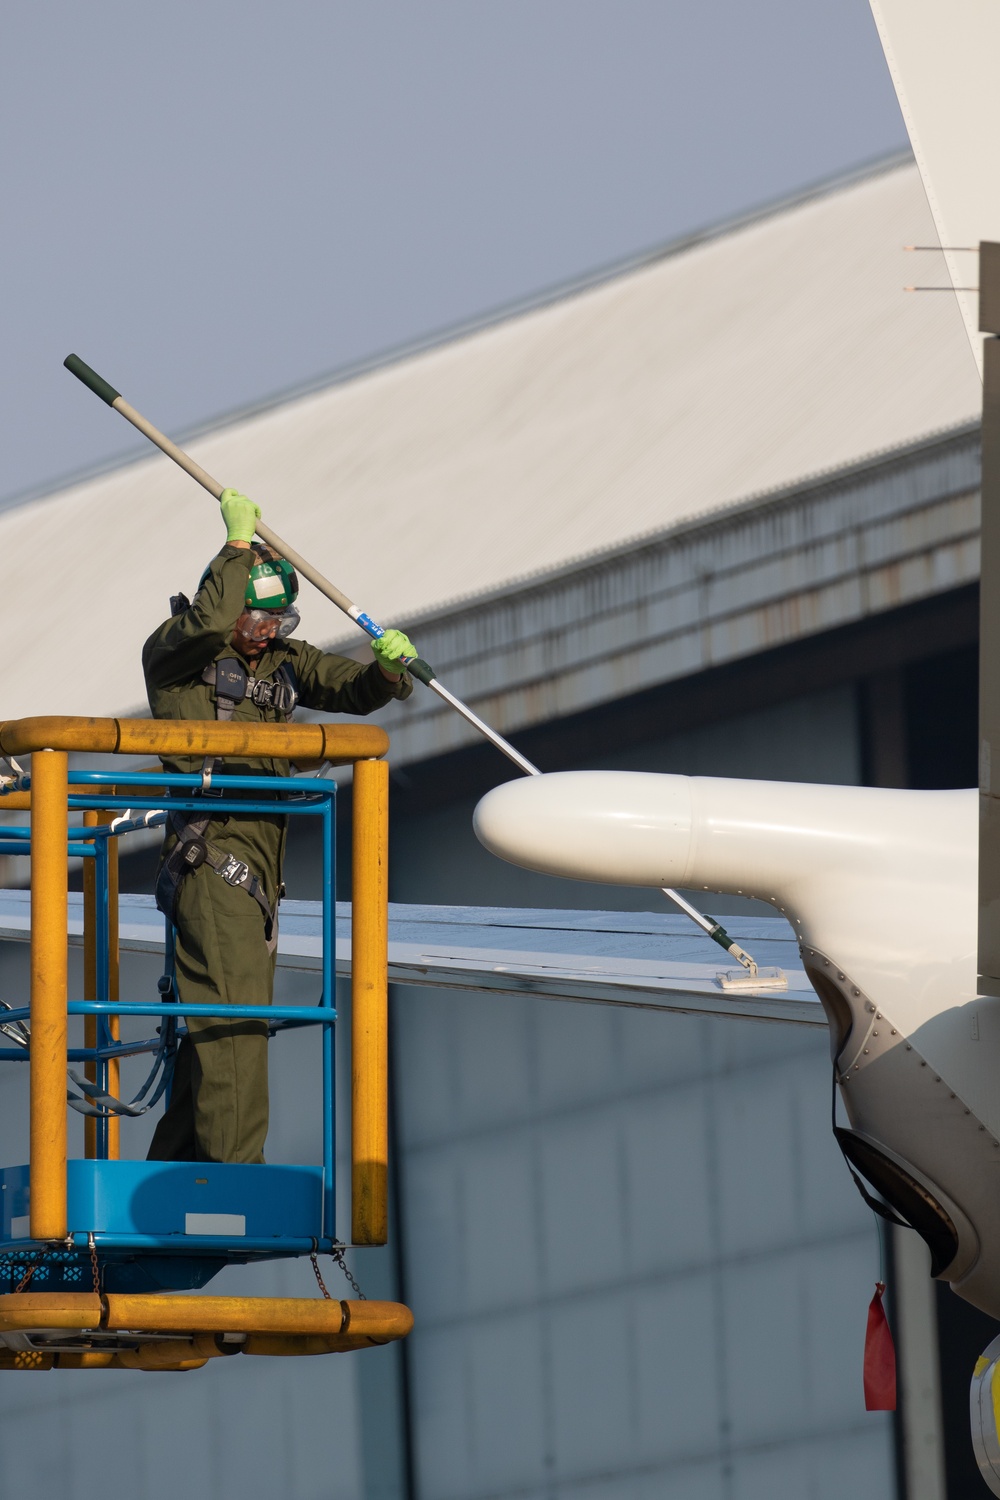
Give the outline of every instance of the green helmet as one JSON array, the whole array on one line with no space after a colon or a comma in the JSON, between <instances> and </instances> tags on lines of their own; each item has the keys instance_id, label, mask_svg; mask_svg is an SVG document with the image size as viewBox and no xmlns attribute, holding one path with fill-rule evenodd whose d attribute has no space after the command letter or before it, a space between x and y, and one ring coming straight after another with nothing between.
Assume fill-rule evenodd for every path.
<instances>
[{"instance_id":1,"label":"green helmet","mask_svg":"<svg viewBox=\"0 0 1000 1500\"><path fill-rule=\"evenodd\" d=\"M275 552L266 544L257 542L252 545L258 561L250 572L245 595L245 603L248 608L272 610L286 609L292 605L298 594L298 578L290 563Z\"/></svg>"},{"instance_id":2,"label":"green helmet","mask_svg":"<svg viewBox=\"0 0 1000 1500\"><path fill-rule=\"evenodd\" d=\"M290 608L297 596L299 587L297 575L290 563L275 552L266 543L254 542L252 549L258 559L250 573L244 598L245 607L254 609L281 610ZM210 567L206 567L197 586L201 589L210 575ZM174 596L180 600L186 596Z\"/></svg>"}]
</instances>

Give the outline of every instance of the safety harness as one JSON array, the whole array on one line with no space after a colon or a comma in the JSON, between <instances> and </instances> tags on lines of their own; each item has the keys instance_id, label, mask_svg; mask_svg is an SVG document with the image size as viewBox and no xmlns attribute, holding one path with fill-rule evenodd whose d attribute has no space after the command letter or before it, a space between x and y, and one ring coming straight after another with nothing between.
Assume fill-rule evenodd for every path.
<instances>
[{"instance_id":1,"label":"safety harness","mask_svg":"<svg viewBox=\"0 0 1000 1500\"><path fill-rule=\"evenodd\" d=\"M298 700L297 683L292 665L287 662L281 664L271 679L261 679L249 674L237 658L226 658L212 663L203 670L201 679L216 689L217 719L230 719L236 706L248 696L258 707L271 708L287 716L293 712Z\"/></svg>"},{"instance_id":2,"label":"safety harness","mask_svg":"<svg viewBox=\"0 0 1000 1500\"><path fill-rule=\"evenodd\" d=\"M273 952L277 943L277 908L283 890L279 887L273 908L268 904L263 884L247 863L204 838L213 815L209 812L194 814L168 813L167 825L177 842L162 864L155 889L156 906L173 923L180 884L185 875L205 864L230 885L244 890L259 906L263 914L268 951ZM271 679L254 678L237 658L225 658L206 666L201 679L215 689L216 718L222 722L231 719L237 706L248 697L259 707L273 709L284 717L290 716L299 700L294 669L286 662L281 665ZM211 779L216 757L207 757L202 767L202 795L212 796Z\"/></svg>"}]
</instances>

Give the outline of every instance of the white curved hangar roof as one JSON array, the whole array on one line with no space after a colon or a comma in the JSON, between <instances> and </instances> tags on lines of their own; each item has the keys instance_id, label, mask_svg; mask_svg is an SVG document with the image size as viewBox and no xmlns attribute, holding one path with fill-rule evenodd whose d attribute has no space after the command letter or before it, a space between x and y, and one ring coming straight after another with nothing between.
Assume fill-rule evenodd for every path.
<instances>
[{"instance_id":1,"label":"white curved hangar roof","mask_svg":"<svg viewBox=\"0 0 1000 1500\"><path fill-rule=\"evenodd\" d=\"M377 618L401 623L690 522L977 418L981 399L977 373L953 295L903 295L913 275L944 281L943 268L901 253L904 243L931 243L933 228L915 166L898 160L722 229L672 247L422 350L232 420L190 443L192 453L212 474L256 498L270 524ZM0 612L13 634L31 617L32 650L7 658L0 718L46 712L111 714L145 710L138 651L179 587L191 592L221 537L214 503L190 480L153 449L150 456L0 514L0 556L29 564L11 569ZM353 639L346 621L306 586L302 633L320 643ZM116 583L99 597L85 584L89 564ZM81 593L86 600L88 631L73 671ZM81 389L96 421L121 421ZM175 519L168 538L159 527L165 506ZM41 667L46 661L62 663L57 680ZM142 390L123 392L142 411Z\"/></svg>"}]
</instances>

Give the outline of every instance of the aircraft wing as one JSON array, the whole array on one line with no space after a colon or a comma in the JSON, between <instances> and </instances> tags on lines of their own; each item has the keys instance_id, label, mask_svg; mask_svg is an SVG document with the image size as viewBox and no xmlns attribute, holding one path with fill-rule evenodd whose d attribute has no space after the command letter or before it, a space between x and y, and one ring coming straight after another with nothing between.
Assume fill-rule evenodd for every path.
<instances>
[{"instance_id":1,"label":"aircraft wing","mask_svg":"<svg viewBox=\"0 0 1000 1500\"><path fill-rule=\"evenodd\" d=\"M791 926L780 918L726 919L732 935L752 950L759 964L783 969L789 984L780 994L766 988L727 993L719 980L726 960L685 918L668 914L567 910L427 906L390 904L389 975L390 983L509 996L530 995L540 998L819 1026L828 1022L804 972ZM316 971L321 963L320 902L288 900L281 905L278 968ZM122 953L162 953L163 921L150 896L124 895L120 899L120 945ZM30 935L30 894L26 891L0 891L0 939L27 941ZM350 976L349 905L337 903L337 975ZM71 946L82 946L82 895L69 895L69 939Z\"/></svg>"}]
</instances>

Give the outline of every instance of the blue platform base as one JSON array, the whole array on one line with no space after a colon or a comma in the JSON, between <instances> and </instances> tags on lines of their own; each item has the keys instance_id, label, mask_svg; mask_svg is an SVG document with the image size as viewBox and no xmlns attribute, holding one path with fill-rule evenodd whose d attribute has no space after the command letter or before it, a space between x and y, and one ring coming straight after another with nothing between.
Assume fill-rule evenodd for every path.
<instances>
[{"instance_id":1,"label":"blue platform base","mask_svg":"<svg viewBox=\"0 0 1000 1500\"><path fill-rule=\"evenodd\" d=\"M203 1285L226 1264L305 1253L325 1245L322 1220L322 1169L318 1167L86 1160L70 1160L67 1165L68 1223L75 1247L46 1254L31 1278L36 1289L78 1289L90 1279L87 1233L94 1233L106 1291L192 1288ZM30 1191L29 1167L0 1168L0 1291L12 1290L36 1255L29 1229Z\"/></svg>"}]
</instances>

